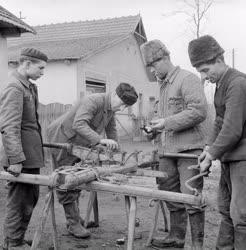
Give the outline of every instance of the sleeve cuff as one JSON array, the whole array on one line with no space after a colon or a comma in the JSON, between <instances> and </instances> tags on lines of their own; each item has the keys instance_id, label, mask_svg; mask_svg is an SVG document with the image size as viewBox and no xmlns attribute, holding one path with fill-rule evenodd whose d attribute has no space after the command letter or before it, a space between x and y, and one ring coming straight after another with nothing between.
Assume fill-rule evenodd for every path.
<instances>
[{"instance_id":1,"label":"sleeve cuff","mask_svg":"<svg viewBox=\"0 0 246 250\"><path fill-rule=\"evenodd\" d=\"M213 149L210 147L207 151L210 155L213 161L217 159L218 157L213 153Z\"/></svg>"},{"instance_id":2,"label":"sleeve cuff","mask_svg":"<svg viewBox=\"0 0 246 250\"><path fill-rule=\"evenodd\" d=\"M22 162L26 160L24 153L22 153L17 156L12 157L8 157L9 164L11 165L16 164Z\"/></svg>"}]
</instances>

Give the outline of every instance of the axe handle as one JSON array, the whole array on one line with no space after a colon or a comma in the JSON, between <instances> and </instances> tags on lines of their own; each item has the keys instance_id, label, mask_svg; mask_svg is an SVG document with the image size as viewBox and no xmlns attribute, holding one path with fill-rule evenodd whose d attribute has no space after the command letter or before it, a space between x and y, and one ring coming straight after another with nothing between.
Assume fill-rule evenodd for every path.
<instances>
[{"instance_id":1,"label":"axe handle","mask_svg":"<svg viewBox=\"0 0 246 250\"><path fill-rule=\"evenodd\" d=\"M160 153L160 158L179 158L194 159L198 159L198 155L193 154L181 153L162 153L161 155Z\"/></svg>"},{"instance_id":2,"label":"axe handle","mask_svg":"<svg viewBox=\"0 0 246 250\"><path fill-rule=\"evenodd\" d=\"M69 151L71 148L71 144L67 143L43 143L43 147L54 148L60 149L64 149Z\"/></svg>"}]
</instances>

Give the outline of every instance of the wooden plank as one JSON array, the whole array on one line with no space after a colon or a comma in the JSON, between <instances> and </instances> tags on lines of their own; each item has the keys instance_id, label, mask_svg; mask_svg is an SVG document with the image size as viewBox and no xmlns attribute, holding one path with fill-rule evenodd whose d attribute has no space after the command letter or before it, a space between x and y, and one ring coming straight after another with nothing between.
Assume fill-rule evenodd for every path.
<instances>
[{"instance_id":1,"label":"wooden plank","mask_svg":"<svg viewBox=\"0 0 246 250\"><path fill-rule=\"evenodd\" d=\"M160 200L159 202L161 207L162 212L164 221L164 231L166 232L170 231L169 230L167 215L167 209L165 203L165 202Z\"/></svg>"},{"instance_id":2,"label":"wooden plank","mask_svg":"<svg viewBox=\"0 0 246 250\"><path fill-rule=\"evenodd\" d=\"M137 204L137 198L135 197L130 197L130 209L129 213L128 230L128 235L127 250L133 250L134 239L135 227L136 216Z\"/></svg>"},{"instance_id":3,"label":"wooden plank","mask_svg":"<svg viewBox=\"0 0 246 250\"><path fill-rule=\"evenodd\" d=\"M139 196L152 199L157 199L167 201L182 203L191 204L189 205L199 206L204 205L203 200L201 196L197 196L181 193L167 191L141 187L126 185L117 185L109 183L106 183L95 181L90 182L90 183L80 186L82 189L89 190L106 192L117 193L124 195L133 196Z\"/></svg>"},{"instance_id":4,"label":"wooden plank","mask_svg":"<svg viewBox=\"0 0 246 250\"><path fill-rule=\"evenodd\" d=\"M57 229L56 224L55 215L54 200L54 191L52 190L49 191L52 192L51 203L51 208L50 206L51 212L52 227L53 229L53 242L54 250L59 250L58 237Z\"/></svg>"},{"instance_id":5,"label":"wooden plank","mask_svg":"<svg viewBox=\"0 0 246 250\"><path fill-rule=\"evenodd\" d=\"M160 203L159 201L155 201L155 213L153 222L148 238L146 244L146 246L151 246L151 243L153 238L154 232L155 232L158 220L159 213Z\"/></svg>"},{"instance_id":6,"label":"wooden plank","mask_svg":"<svg viewBox=\"0 0 246 250\"><path fill-rule=\"evenodd\" d=\"M127 225L129 221L130 204L130 197L126 195L125 198L125 207L126 211Z\"/></svg>"},{"instance_id":7,"label":"wooden plank","mask_svg":"<svg viewBox=\"0 0 246 250\"><path fill-rule=\"evenodd\" d=\"M137 171L132 173L134 175L139 176L154 177L166 178L168 177L166 172L156 171L150 170L138 169Z\"/></svg>"},{"instance_id":8,"label":"wooden plank","mask_svg":"<svg viewBox=\"0 0 246 250\"><path fill-rule=\"evenodd\" d=\"M93 204L94 221L96 226L99 226L99 214L98 201L97 192L95 192L95 198Z\"/></svg>"},{"instance_id":9,"label":"wooden plank","mask_svg":"<svg viewBox=\"0 0 246 250\"><path fill-rule=\"evenodd\" d=\"M40 219L40 223L34 235L33 241L32 243L31 250L37 250L37 248L39 244L44 228L48 217L49 210L51 206L52 200L52 196L53 194L51 190L46 196L45 199L45 205Z\"/></svg>"},{"instance_id":10,"label":"wooden plank","mask_svg":"<svg viewBox=\"0 0 246 250\"><path fill-rule=\"evenodd\" d=\"M84 227L87 228L90 217L91 212L92 210L93 204L95 200L95 198L96 192L94 191L90 191L90 193L87 207L86 212L85 218Z\"/></svg>"},{"instance_id":11,"label":"wooden plank","mask_svg":"<svg viewBox=\"0 0 246 250\"><path fill-rule=\"evenodd\" d=\"M0 171L0 180L7 180L13 182L17 182L24 183L41 185L45 186L54 187L56 183L57 173L52 173L54 174L46 176L44 175L39 175L25 174L21 174L17 177L15 177L11 174L5 171Z\"/></svg>"}]
</instances>

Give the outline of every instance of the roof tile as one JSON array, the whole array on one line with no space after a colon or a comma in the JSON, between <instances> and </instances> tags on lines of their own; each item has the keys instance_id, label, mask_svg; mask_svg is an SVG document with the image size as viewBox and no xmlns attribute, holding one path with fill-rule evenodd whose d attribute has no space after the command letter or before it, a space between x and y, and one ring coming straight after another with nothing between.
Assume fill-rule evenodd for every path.
<instances>
[{"instance_id":1,"label":"roof tile","mask_svg":"<svg viewBox=\"0 0 246 250\"><path fill-rule=\"evenodd\" d=\"M75 59L84 57L106 47L111 44L122 39L128 35L134 32L141 19L140 15L132 16L100 20L74 22L54 24L39 26L35 26L38 35L34 36L31 34L25 34L18 38L8 38L9 56L9 60L14 62L18 58L20 49L24 47L34 47L47 54L50 60L69 59Z\"/></svg>"}]
</instances>

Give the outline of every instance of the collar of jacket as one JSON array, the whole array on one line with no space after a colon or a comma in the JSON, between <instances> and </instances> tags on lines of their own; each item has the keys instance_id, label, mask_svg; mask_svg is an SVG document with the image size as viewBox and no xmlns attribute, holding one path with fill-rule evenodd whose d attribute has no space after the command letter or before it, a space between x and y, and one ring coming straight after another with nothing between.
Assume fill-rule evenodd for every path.
<instances>
[{"instance_id":1,"label":"collar of jacket","mask_svg":"<svg viewBox=\"0 0 246 250\"><path fill-rule=\"evenodd\" d=\"M228 71L230 67L228 66L227 66L224 72L217 83L216 84L216 88L218 89L221 85L224 80L225 76L226 76Z\"/></svg>"},{"instance_id":2,"label":"collar of jacket","mask_svg":"<svg viewBox=\"0 0 246 250\"><path fill-rule=\"evenodd\" d=\"M176 66L173 70L169 72L165 78L161 80L161 84L163 83L167 83L172 84L178 74L180 70L180 67L178 66Z\"/></svg>"},{"instance_id":3,"label":"collar of jacket","mask_svg":"<svg viewBox=\"0 0 246 250\"><path fill-rule=\"evenodd\" d=\"M30 85L33 84L29 81L22 75L17 71L17 70L13 72L12 75L22 83L25 87L30 88Z\"/></svg>"}]
</instances>

